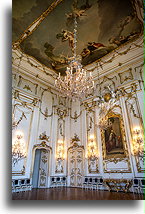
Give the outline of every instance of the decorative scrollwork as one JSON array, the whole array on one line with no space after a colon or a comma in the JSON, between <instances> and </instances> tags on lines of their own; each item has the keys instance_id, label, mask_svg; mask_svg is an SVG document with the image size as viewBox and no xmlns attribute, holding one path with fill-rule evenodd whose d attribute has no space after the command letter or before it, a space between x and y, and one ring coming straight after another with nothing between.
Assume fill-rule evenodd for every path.
<instances>
[{"instance_id":1,"label":"decorative scrollwork","mask_svg":"<svg viewBox=\"0 0 145 214\"><path fill-rule=\"evenodd\" d=\"M66 117L67 113L67 110L65 109L57 108L57 115L61 118Z\"/></svg>"},{"instance_id":2,"label":"decorative scrollwork","mask_svg":"<svg viewBox=\"0 0 145 214\"><path fill-rule=\"evenodd\" d=\"M19 120L16 121L14 118L14 117L13 115L12 122L12 129L17 128L15 127L19 127L18 126L23 119L23 118L27 119L27 118L24 112L23 111L19 119Z\"/></svg>"},{"instance_id":3,"label":"decorative scrollwork","mask_svg":"<svg viewBox=\"0 0 145 214\"><path fill-rule=\"evenodd\" d=\"M52 117L53 113L53 112L50 114L48 114L48 108L46 107L43 113L40 107L39 109L40 111L44 116L44 120L47 120L48 117Z\"/></svg>"},{"instance_id":4,"label":"decorative scrollwork","mask_svg":"<svg viewBox=\"0 0 145 214\"><path fill-rule=\"evenodd\" d=\"M74 122L77 122L77 119L81 116L82 112L81 110L79 114L77 114L77 111L74 111L74 116L70 115L71 119L74 119Z\"/></svg>"},{"instance_id":5,"label":"decorative scrollwork","mask_svg":"<svg viewBox=\"0 0 145 214\"><path fill-rule=\"evenodd\" d=\"M43 141L39 144L35 144L33 147L33 149L36 148L40 149L38 148L43 148L48 149L52 151L52 148L50 146L49 147L45 141Z\"/></svg>"},{"instance_id":6,"label":"decorative scrollwork","mask_svg":"<svg viewBox=\"0 0 145 214\"><path fill-rule=\"evenodd\" d=\"M119 191L128 192L131 187L133 183L132 180L122 179L105 179L104 182L107 186L109 189L109 191L114 191L114 190L118 192Z\"/></svg>"},{"instance_id":7,"label":"decorative scrollwork","mask_svg":"<svg viewBox=\"0 0 145 214\"><path fill-rule=\"evenodd\" d=\"M43 132L43 133L39 135L39 139L42 140L46 140L48 143L50 139L50 137L46 135L46 131Z\"/></svg>"}]
</instances>

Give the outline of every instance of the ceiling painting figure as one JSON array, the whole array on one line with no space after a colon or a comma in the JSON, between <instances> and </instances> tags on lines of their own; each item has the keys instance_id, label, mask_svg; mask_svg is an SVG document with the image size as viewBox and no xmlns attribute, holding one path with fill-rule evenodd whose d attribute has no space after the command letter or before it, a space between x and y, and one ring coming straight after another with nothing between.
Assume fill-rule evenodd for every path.
<instances>
[{"instance_id":1,"label":"ceiling painting figure","mask_svg":"<svg viewBox=\"0 0 145 214\"><path fill-rule=\"evenodd\" d=\"M82 56L82 65L86 66L100 59L107 54L111 53L112 51L121 46L138 38L143 31L141 13L140 15L141 7L140 0L136 1L128 0L124 1L120 0L109 0L69 0L63 0L51 10L35 30L30 34L22 41L20 41L19 48L28 55L33 57L42 64L52 69L57 73L61 72L62 75L65 75L65 71L70 59L74 55L72 54L74 47L74 17L76 17L78 25L77 28L77 55ZM35 23L35 21L42 13L50 7L54 0L47 1L33 0L30 1L26 0L18 1L20 0L15 0L13 5L17 5L13 9L13 21L12 25L13 39L13 44L17 41L30 24Z\"/></svg>"}]
</instances>

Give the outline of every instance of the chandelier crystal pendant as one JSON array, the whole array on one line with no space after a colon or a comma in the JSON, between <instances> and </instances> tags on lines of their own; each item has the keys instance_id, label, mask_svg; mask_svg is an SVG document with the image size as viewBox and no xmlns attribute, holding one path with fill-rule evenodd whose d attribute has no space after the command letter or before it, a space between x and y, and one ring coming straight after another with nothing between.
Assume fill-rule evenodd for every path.
<instances>
[{"instance_id":1,"label":"chandelier crystal pendant","mask_svg":"<svg viewBox=\"0 0 145 214\"><path fill-rule=\"evenodd\" d=\"M67 68L65 77L61 77L59 72L59 75L55 81L55 85L56 87L63 96L66 96L70 98L73 98L81 100L83 97L91 93L91 92L94 87L94 83L91 71L89 75L88 75L86 71L83 68L81 62L81 57L76 55L77 33L77 24L76 17L75 15L74 30L74 40L73 57L72 57L68 67Z\"/></svg>"}]
</instances>

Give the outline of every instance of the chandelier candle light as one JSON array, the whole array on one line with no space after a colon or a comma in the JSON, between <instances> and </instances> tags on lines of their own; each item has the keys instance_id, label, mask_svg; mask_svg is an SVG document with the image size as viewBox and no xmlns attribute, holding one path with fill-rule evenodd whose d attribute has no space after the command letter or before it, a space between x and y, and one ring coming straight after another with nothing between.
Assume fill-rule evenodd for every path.
<instances>
[{"instance_id":1,"label":"chandelier candle light","mask_svg":"<svg viewBox=\"0 0 145 214\"><path fill-rule=\"evenodd\" d=\"M90 75L87 75L86 71L82 67L81 63L81 59L80 57L76 55L77 34L77 24L76 17L75 15L74 36L74 40L73 57L72 57L68 67L67 68L66 72L66 76L61 78L60 74L60 72L58 77L55 81L55 85L58 90L59 88L59 90L61 94L70 98L80 99L81 100L85 95L89 94L94 87L94 83L92 75L92 72L90 72Z\"/></svg>"},{"instance_id":2,"label":"chandelier candle light","mask_svg":"<svg viewBox=\"0 0 145 214\"><path fill-rule=\"evenodd\" d=\"M57 160L64 160L64 142L62 140L58 140L57 151Z\"/></svg>"},{"instance_id":3,"label":"chandelier candle light","mask_svg":"<svg viewBox=\"0 0 145 214\"><path fill-rule=\"evenodd\" d=\"M26 153L25 144L23 138L23 133L19 132L17 132L16 135L16 141L15 139L12 145L12 161L14 165L20 160L21 160L21 159L26 157Z\"/></svg>"},{"instance_id":4,"label":"chandelier candle light","mask_svg":"<svg viewBox=\"0 0 145 214\"><path fill-rule=\"evenodd\" d=\"M92 134L89 138L88 147L88 159L92 160L93 161L97 159L97 150L96 143L94 139L94 137Z\"/></svg>"},{"instance_id":5,"label":"chandelier candle light","mask_svg":"<svg viewBox=\"0 0 145 214\"><path fill-rule=\"evenodd\" d=\"M142 132L140 128L135 128L133 132L133 152L135 156L138 156L144 158L144 145L143 136Z\"/></svg>"}]
</instances>

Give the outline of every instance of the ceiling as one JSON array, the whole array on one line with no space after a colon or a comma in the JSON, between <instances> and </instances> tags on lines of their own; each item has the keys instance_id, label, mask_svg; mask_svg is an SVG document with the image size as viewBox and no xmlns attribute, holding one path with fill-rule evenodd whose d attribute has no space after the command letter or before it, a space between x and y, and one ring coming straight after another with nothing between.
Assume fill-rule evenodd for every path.
<instances>
[{"instance_id":1,"label":"ceiling","mask_svg":"<svg viewBox=\"0 0 145 214\"><path fill-rule=\"evenodd\" d=\"M20 43L20 48L27 54L36 58L39 62L56 71L65 74L65 69L72 54L73 44L73 34L72 34L74 27L73 14L77 14L78 30L77 54L82 56L82 64L85 66L97 60L123 44L138 37L142 30L141 25L136 16L131 0L74 0L64 0L56 6L51 13L49 13L33 33ZM55 0L13 0L12 38L13 42L17 41L28 26L32 24L51 4Z\"/></svg>"}]
</instances>

